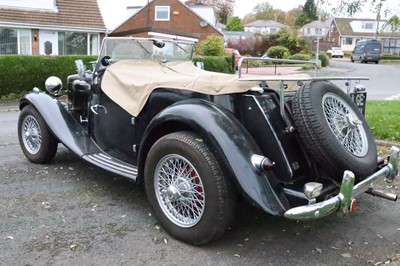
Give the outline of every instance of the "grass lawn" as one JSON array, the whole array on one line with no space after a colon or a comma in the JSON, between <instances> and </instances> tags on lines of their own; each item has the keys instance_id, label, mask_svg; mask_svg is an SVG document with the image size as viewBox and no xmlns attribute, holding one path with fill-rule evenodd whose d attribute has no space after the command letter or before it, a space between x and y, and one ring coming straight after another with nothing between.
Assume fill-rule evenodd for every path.
<instances>
[{"instance_id":1,"label":"grass lawn","mask_svg":"<svg viewBox=\"0 0 400 266\"><path fill-rule=\"evenodd\" d=\"M368 101L366 107L366 117L369 124L376 139L382 140L386 140L400 142L400 101Z\"/></svg>"}]
</instances>

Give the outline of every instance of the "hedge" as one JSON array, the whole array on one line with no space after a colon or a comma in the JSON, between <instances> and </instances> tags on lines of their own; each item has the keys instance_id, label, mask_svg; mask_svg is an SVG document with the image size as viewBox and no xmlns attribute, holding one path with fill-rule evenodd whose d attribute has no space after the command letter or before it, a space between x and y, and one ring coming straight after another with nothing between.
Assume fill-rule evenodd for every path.
<instances>
[{"instance_id":1,"label":"hedge","mask_svg":"<svg viewBox=\"0 0 400 266\"><path fill-rule=\"evenodd\" d=\"M33 87L37 87L42 90L44 89L44 81L50 76L57 76L62 80L64 89L66 89L66 82L69 75L77 73L74 61L82 58L88 70L93 68L91 62L98 60L96 56L34 56L12 55L2 55L0 58L0 83L0 98L11 93L18 95L28 91L31 91ZM197 57L192 61L196 62L200 61L204 63L205 70L217 72L230 73L234 73L234 58L231 54L227 56L211 56Z\"/></svg>"},{"instance_id":2,"label":"hedge","mask_svg":"<svg viewBox=\"0 0 400 266\"><path fill-rule=\"evenodd\" d=\"M294 60L300 60L307 61L311 59L310 55L306 54L299 53L292 55L289 58L289 59Z\"/></svg>"},{"instance_id":3,"label":"hedge","mask_svg":"<svg viewBox=\"0 0 400 266\"><path fill-rule=\"evenodd\" d=\"M383 56L382 54L381 60L400 60L400 56L398 55L384 54Z\"/></svg>"},{"instance_id":4,"label":"hedge","mask_svg":"<svg viewBox=\"0 0 400 266\"><path fill-rule=\"evenodd\" d=\"M76 73L76 69L74 61L78 59L82 59L87 67L87 69L92 69L91 62L96 60L98 56L33 56L11 55L2 55L0 58L0 82L0 97L11 93L20 94L24 92L32 90L33 86L44 90L44 81L50 76L58 76L63 82L63 87L66 88L67 76Z\"/></svg>"},{"instance_id":5,"label":"hedge","mask_svg":"<svg viewBox=\"0 0 400 266\"><path fill-rule=\"evenodd\" d=\"M231 74L235 73L234 65L235 59L234 60L234 55L229 55L225 56L196 56L193 60L194 63L199 62L203 62L205 70L209 71L225 73L229 73Z\"/></svg>"}]
</instances>

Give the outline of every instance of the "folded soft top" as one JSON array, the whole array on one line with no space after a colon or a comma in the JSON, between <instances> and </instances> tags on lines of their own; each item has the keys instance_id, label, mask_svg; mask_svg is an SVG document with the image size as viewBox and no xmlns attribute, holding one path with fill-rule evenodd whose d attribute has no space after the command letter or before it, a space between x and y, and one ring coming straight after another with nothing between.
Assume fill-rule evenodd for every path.
<instances>
[{"instance_id":1,"label":"folded soft top","mask_svg":"<svg viewBox=\"0 0 400 266\"><path fill-rule=\"evenodd\" d=\"M191 61L179 62L170 62L162 64L153 61L137 60L123 60L108 67L102 80L102 89L110 98L133 116L137 117L153 91L158 88L168 88L189 90L210 95L216 95L245 92L252 88L258 86L257 82L253 81L239 81L237 75L219 73L206 71L196 67Z\"/></svg>"}]
</instances>

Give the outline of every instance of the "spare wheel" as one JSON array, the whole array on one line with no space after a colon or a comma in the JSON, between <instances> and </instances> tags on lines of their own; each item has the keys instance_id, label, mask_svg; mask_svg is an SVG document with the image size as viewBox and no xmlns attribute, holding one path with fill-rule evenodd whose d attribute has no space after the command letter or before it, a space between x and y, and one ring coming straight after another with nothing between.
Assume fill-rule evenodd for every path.
<instances>
[{"instance_id":1,"label":"spare wheel","mask_svg":"<svg viewBox=\"0 0 400 266\"><path fill-rule=\"evenodd\" d=\"M377 151L375 141L367 122L364 117L355 105L350 99L342 90L332 83L328 81L313 81L302 86L297 92L294 97L292 107L293 120L299 135L306 149L321 168L325 169L328 174L333 178L337 180L341 180L344 171L347 170L353 171L357 179L361 179L370 175L375 171L377 163Z\"/></svg>"}]
</instances>

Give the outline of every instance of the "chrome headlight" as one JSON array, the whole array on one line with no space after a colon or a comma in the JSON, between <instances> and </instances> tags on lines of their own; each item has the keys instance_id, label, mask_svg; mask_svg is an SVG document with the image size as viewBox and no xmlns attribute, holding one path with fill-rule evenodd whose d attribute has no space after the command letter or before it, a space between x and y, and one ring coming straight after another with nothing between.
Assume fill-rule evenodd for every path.
<instances>
[{"instance_id":1,"label":"chrome headlight","mask_svg":"<svg viewBox=\"0 0 400 266\"><path fill-rule=\"evenodd\" d=\"M45 87L49 94L55 96L60 96L61 94L62 86L62 82L59 78L55 76L48 77L45 83Z\"/></svg>"}]
</instances>

